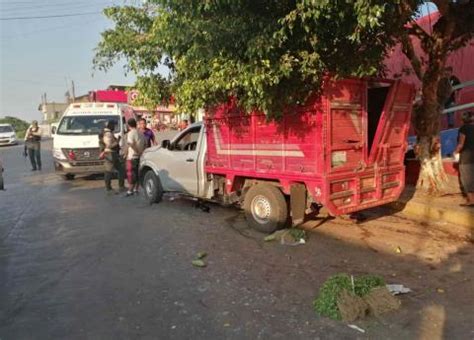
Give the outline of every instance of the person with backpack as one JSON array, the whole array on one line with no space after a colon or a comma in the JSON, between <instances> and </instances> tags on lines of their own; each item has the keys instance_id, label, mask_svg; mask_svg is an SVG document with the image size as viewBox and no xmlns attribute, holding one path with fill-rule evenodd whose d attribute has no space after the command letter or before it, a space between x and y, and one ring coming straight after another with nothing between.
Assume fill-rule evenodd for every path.
<instances>
[{"instance_id":1,"label":"person with backpack","mask_svg":"<svg viewBox=\"0 0 474 340\"><path fill-rule=\"evenodd\" d=\"M120 138L115 137L114 133L116 122L110 119L103 131L99 136L99 141L101 152L100 159L104 159L104 164L105 168L104 177L106 189L107 193L114 192L111 183L114 171L118 172L118 177L119 191L125 191L124 178L124 173L123 164L120 159L120 148L119 144Z\"/></svg>"},{"instance_id":2,"label":"person with backpack","mask_svg":"<svg viewBox=\"0 0 474 340\"><path fill-rule=\"evenodd\" d=\"M128 197L138 193L139 183L139 163L141 155L145 149L146 145L146 141L145 137L142 132L137 129L137 123L134 118L130 118L127 122L129 130L127 134L126 141L126 165L128 185L128 190L125 197Z\"/></svg>"},{"instance_id":3,"label":"person with backpack","mask_svg":"<svg viewBox=\"0 0 474 340\"><path fill-rule=\"evenodd\" d=\"M32 171L40 170L40 172L42 168L41 155L41 130L38 125L38 121L34 120L31 125L26 131L25 136L25 146L27 150L27 154L29 155L31 166L32 164Z\"/></svg>"}]
</instances>

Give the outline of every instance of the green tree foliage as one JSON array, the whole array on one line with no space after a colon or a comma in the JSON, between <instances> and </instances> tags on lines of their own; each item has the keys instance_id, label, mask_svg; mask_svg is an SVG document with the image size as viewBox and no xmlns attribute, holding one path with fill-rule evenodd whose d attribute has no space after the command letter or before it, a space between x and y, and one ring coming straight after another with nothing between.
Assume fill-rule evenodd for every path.
<instances>
[{"instance_id":1,"label":"green tree foliage","mask_svg":"<svg viewBox=\"0 0 474 340\"><path fill-rule=\"evenodd\" d=\"M170 92L174 93L180 106L190 112L226 99L231 95L236 96L242 106L248 109L259 108L270 113L279 112L282 105L302 102L308 95L319 89L324 74L329 73L339 76L359 76L375 74L381 65L387 48L397 43L395 38L413 13L419 2L413 1L412 8L403 11L396 1L388 3L384 1L271 1L267 0L257 1L189 1L151 0L137 7L131 6L114 7L107 9L105 13L115 24L114 28L103 32L94 62L99 69L106 69L123 57L127 62L127 71L132 71L140 76L138 87L150 99L165 100ZM166 81L156 74L162 65L168 67L170 73Z\"/></svg>"},{"instance_id":2,"label":"green tree foliage","mask_svg":"<svg viewBox=\"0 0 474 340\"><path fill-rule=\"evenodd\" d=\"M435 1L442 15L430 36L413 22L419 7L425 0L278 0L208 0L202 1L180 0L148 0L134 6L117 6L106 9L105 13L115 24L114 28L105 31L97 48L94 63L97 68L106 70L120 58L126 59L126 68L139 76L137 86L147 102L166 101L173 92L179 107L190 112L224 100L234 95L245 109L259 108L270 114L278 114L283 105L301 103L313 92L319 89L324 75L330 74L336 77L373 75L383 72L383 61L391 47L401 43L424 87L425 102L418 125L418 134L430 136L437 132L438 124L427 124L427 119L433 120L432 94L438 83L444 63L449 52L465 45L472 36L473 28L474 2L463 0L453 1L443 0ZM412 37L420 38L427 55L424 59L414 53ZM163 66L170 71L167 77L160 76L158 72Z\"/></svg>"}]
</instances>

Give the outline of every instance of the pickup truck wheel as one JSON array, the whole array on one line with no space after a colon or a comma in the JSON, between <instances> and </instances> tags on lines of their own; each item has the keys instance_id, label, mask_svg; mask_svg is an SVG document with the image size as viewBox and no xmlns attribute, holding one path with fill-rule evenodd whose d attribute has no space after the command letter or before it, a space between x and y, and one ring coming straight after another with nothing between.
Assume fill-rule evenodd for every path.
<instances>
[{"instance_id":1,"label":"pickup truck wheel","mask_svg":"<svg viewBox=\"0 0 474 340\"><path fill-rule=\"evenodd\" d=\"M163 195L163 191L161 183L159 178L155 174L152 170L148 170L145 174L143 181L143 185L145 197L150 204L156 203L160 202Z\"/></svg>"},{"instance_id":2,"label":"pickup truck wheel","mask_svg":"<svg viewBox=\"0 0 474 340\"><path fill-rule=\"evenodd\" d=\"M249 189L244 200L244 210L247 221L252 228L265 233L271 233L280 228L284 227L287 222L288 216L288 210L287 203L281 191L277 187L266 184L257 184Z\"/></svg>"}]
</instances>

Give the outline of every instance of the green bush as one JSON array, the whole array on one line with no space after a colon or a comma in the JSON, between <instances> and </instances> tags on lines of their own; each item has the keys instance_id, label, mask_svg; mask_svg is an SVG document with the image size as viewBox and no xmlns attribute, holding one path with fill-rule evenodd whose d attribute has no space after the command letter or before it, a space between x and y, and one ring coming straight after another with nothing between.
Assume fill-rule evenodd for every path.
<instances>
[{"instance_id":1,"label":"green bush","mask_svg":"<svg viewBox=\"0 0 474 340\"><path fill-rule=\"evenodd\" d=\"M351 278L348 274L338 274L331 277L324 283L319 292L318 296L314 301L313 305L315 310L319 315L326 316L333 319L341 320L341 315L337 306L337 300L340 294L343 290L347 290L349 292L354 292L357 296L362 297L368 294L373 288L386 285L384 281L380 276L369 275L358 277L354 277L354 288L352 287Z\"/></svg>"}]
</instances>

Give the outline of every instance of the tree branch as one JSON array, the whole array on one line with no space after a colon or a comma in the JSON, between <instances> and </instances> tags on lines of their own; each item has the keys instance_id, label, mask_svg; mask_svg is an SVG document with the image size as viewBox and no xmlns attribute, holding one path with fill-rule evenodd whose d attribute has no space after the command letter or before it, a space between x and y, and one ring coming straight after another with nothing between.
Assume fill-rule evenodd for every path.
<instances>
[{"instance_id":1,"label":"tree branch","mask_svg":"<svg viewBox=\"0 0 474 340\"><path fill-rule=\"evenodd\" d=\"M449 42L447 47L448 51L455 51L465 46L474 36L474 34L472 33L466 33L466 34L459 36Z\"/></svg>"},{"instance_id":2,"label":"tree branch","mask_svg":"<svg viewBox=\"0 0 474 340\"><path fill-rule=\"evenodd\" d=\"M412 20L413 21L410 21L408 29L409 34L415 35L416 36L423 42L428 42L433 38L420 26L419 25L416 21Z\"/></svg>"},{"instance_id":3,"label":"tree branch","mask_svg":"<svg viewBox=\"0 0 474 340\"><path fill-rule=\"evenodd\" d=\"M449 0L433 0L432 2L435 4L438 10L442 16L446 15L449 11Z\"/></svg>"},{"instance_id":4,"label":"tree branch","mask_svg":"<svg viewBox=\"0 0 474 340\"><path fill-rule=\"evenodd\" d=\"M401 37L402 50L409 60L414 71L419 80L421 81L423 77L422 64L420 60L416 54L414 49L413 44L408 35L403 35L402 39Z\"/></svg>"}]
</instances>

